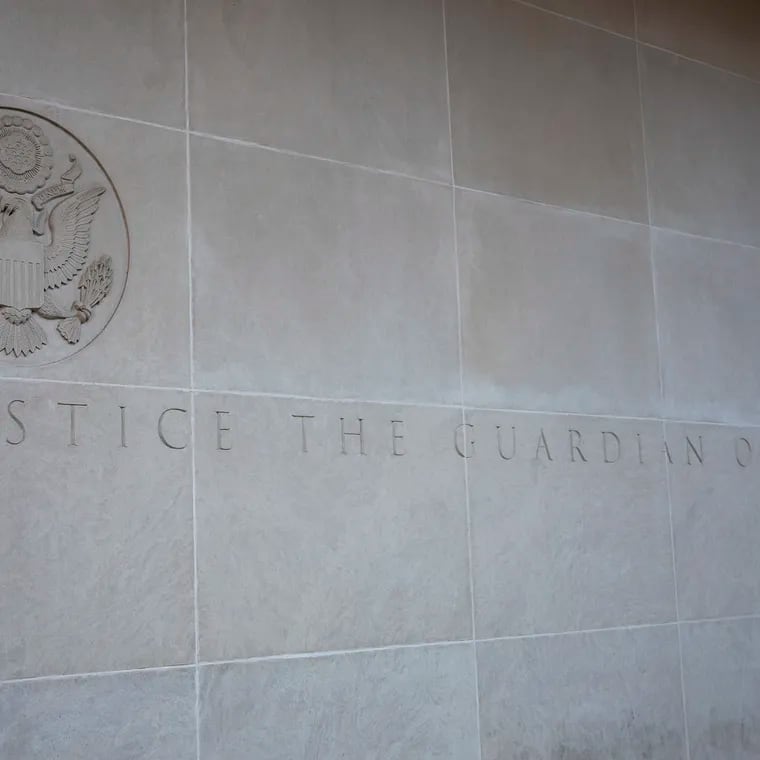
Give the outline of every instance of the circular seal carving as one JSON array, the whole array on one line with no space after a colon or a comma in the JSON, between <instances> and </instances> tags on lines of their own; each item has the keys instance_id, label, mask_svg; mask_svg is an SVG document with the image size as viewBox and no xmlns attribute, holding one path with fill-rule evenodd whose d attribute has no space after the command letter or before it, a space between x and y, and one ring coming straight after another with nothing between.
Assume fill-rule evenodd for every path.
<instances>
[{"instance_id":1,"label":"circular seal carving","mask_svg":"<svg viewBox=\"0 0 760 760\"><path fill-rule=\"evenodd\" d=\"M72 134L46 117L17 109L0 107L0 365L35 366L58 362L80 351L103 331L121 302L129 269L129 237L124 211L113 183L99 160Z\"/></svg>"}]
</instances>

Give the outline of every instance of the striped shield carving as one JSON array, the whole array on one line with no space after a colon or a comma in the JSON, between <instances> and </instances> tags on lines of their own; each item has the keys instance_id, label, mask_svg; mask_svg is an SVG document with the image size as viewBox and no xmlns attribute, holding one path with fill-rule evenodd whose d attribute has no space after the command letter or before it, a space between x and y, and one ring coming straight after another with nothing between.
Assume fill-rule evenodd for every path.
<instances>
[{"instance_id":1,"label":"striped shield carving","mask_svg":"<svg viewBox=\"0 0 760 760\"><path fill-rule=\"evenodd\" d=\"M36 309L42 306L44 297L44 247L34 241L16 240L5 240L0 243L0 305L21 309Z\"/></svg>"}]
</instances>

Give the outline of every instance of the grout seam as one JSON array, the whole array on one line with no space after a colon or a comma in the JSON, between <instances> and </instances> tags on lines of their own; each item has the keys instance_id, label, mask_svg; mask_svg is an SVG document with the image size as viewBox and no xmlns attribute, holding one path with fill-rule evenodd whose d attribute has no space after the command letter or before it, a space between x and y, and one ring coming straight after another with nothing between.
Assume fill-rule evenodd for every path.
<instances>
[{"instance_id":1,"label":"grout seam","mask_svg":"<svg viewBox=\"0 0 760 760\"><path fill-rule=\"evenodd\" d=\"M564 19L582 26L596 30L629 41L633 39L631 36L624 33L615 31L610 28L601 26L580 18L570 16L546 7L541 6L529 0L512 0L516 4L521 5L549 15Z\"/></svg>"},{"instance_id":2,"label":"grout seam","mask_svg":"<svg viewBox=\"0 0 760 760\"><path fill-rule=\"evenodd\" d=\"M258 149L298 158L309 159L373 174L428 184L433 186L470 192L538 206L558 211L644 227L649 227L654 230L678 234L697 239L760 251L760 243L756 244L704 235L672 227L653 225L627 218L608 215L573 207L563 206L508 193L467 186L376 167L344 161L328 157L263 144L236 138L222 136L195 130L177 128L141 120L72 106L64 105L42 99L0 92L0 97L19 99L64 110L118 120L166 130L179 134L232 144L253 149ZM652 46L645 43L638 43L639 46ZM511 0L516 3L524 0Z\"/></svg>"},{"instance_id":3,"label":"grout seam","mask_svg":"<svg viewBox=\"0 0 760 760\"><path fill-rule=\"evenodd\" d=\"M636 41L635 45L637 78L637 85L639 104L642 147L642 153L647 211L649 257L650 273L652 290L657 356L657 369L660 405L664 404L665 400L664 375L664 358L662 346L656 269L654 239L654 232L652 228L652 206L647 145L647 138L643 88L642 64L638 42ZM638 17L636 0L633 1L635 37L638 41Z\"/></svg>"},{"instance_id":4,"label":"grout seam","mask_svg":"<svg viewBox=\"0 0 760 760\"><path fill-rule=\"evenodd\" d=\"M699 65L720 73L760 86L760 80L739 72L728 69L684 54L643 40L638 40L639 45L664 53L671 55L691 63Z\"/></svg>"},{"instance_id":5,"label":"grout seam","mask_svg":"<svg viewBox=\"0 0 760 760\"><path fill-rule=\"evenodd\" d=\"M648 230L649 262L652 291L657 355L657 367L659 394L661 406L665 403L664 357L660 321L660 310L655 251L655 233L652 227L652 203L649 170L649 163L643 89L642 63L639 42L635 41L638 94L640 110L642 152L647 208ZM635 32L638 40L638 17L636 5L636 0L633 0Z\"/></svg>"},{"instance_id":6,"label":"grout seam","mask_svg":"<svg viewBox=\"0 0 760 760\"><path fill-rule=\"evenodd\" d=\"M642 148L649 229L649 260L650 264L657 351L658 377L661 404L665 402L664 359L661 336L654 237L655 233L652 227L652 206L647 145L646 121L643 88L643 76L639 33L637 0L633 0L635 45L638 91L640 110ZM683 738L686 760L690 760L690 746L687 715L683 655L680 623L680 612L674 526L670 478L670 464L666 457L665 466L666 488L670 542L678 656L679 676L682 712ZM666 440L666 424L663 420L661 427L663 440Z\"/></svg>"},{"instance_id":7,"label":"grout seam","mask_svg":"<svg viewBox=\"0 0 760 760\"><path fill-rule=\"evenodd\" d=\"M665 461L666 488L671 546L672 568L678 651L680 682L682 702L682 718L684 730L684 740L686 752L686 760L690 760L691 753L687 712L687 701L685 684L681 627L680 601L679 599L675 533L674 527L672 491L671 486L671 466L666 456ZM666 423L662 422L662 428L663 438L666 433Z\"/></svg>"},{"instance_id":8,"label":"grout seam","mask_svg":"<svg viewBox=\"0 0 760 760\"><path fill-rule=\"evenodd\" d=\"M185 137L186 233L188 288L188 349L190 390L195 388L194 355L194 308L193 287L192 202L190 125L189 48L188 0L183 0L184 84L184 133ZM195 405L196 393L190 392L190 448L192 519L193 571L194 677L195 760L200 760L201 755L200 740L200 676L198 667L200 634L199 629L198 580L198 547L196 483L196 412Z\"/></svg>"},{"instance_id":9,"label":"grout seam","mask_svg":"<svg viewBox=\"0 0 760 760\"><path fill-rule=\"evenodd\" d=\"M477 638L406 643L342 649L287 653L239 658L199 661L197 665L192 661L184 664L83 672L12 678L0 680L0 685L9 685L39 682L142 673L156 673L179 670L197 670L204 667L320 658L412 650L504 642L621 632L673 627L677 628L686 625L719 624L743 621L760 621L760 613L743 615L678 621L668 621L560 631L509 635Z\"/></svg>"},{"instance_id":10,"label":"grout seam","mask_svg":"<svg viewBox=\"0 0 760 760\"><path fill-rule=\"evenodd\" d=\"M249 391L183 386L163 386L54 379L31 377L0 376L0 386L5 383L17 383L35 385L46 384L66 386L166 393L172 392L190 394L195 396L204 395L230 396L254 399L270 399L331 404L345 404L449 410L461 410L463 405L455 403L429 402L418 400L397 400L303 395L262 391ZM472 412L488 412L505 414L584 418L595 420L612 420L647 423L662 423L724 428L760 429L760 422L751 422L739 420L711 420L661 416L627 415L618 413L573 411L564 409L550 409L499 407L471 403L464 405L464 410Z\"/></svg>"},{"instance_id":11,"label":"grout seam","mask_svg":"<svg viewBox=\"0 0 760 760\"><path fill-rule=\"evenodd\" d=\"M457 192L454 163L453 133L448 45L446 0L441 0L445 73L451 184L451 201L457 318L460 401L462 430L466 430L465 384L462 297L458 225L457 216ZM482 760L482 742L478 663L476 636L475 593L473 563L472 521L471 512L468 459L464 456L462 462L464 485L464 490L470 607L471 640L475 704L477 747L477 757ZM465 451L468 444L465 440Z\"/></svg>"},{"instance_id":12,"label":"grout seam","mask_svg":"<svg viewBox=\"0 0 760 760\"><path fill-rule=\"evenodd\" d=\"M195 130L189 130L190 136L235 145L242 147L257 149L291 157L303 158L380 175L389 176L446 188L452 187L452 183L397 171L363 164L359 164L325 156L306 153L291 149L279 147L240 138L236 138Z\"/></svg>"},{"instance_id":13,"label":"grout seam","mask_svg":"<svg viewBox=\"0 0 760 760\"><path fill-rule=\"evenodd\" d=\"M686 752L686 760L690 760L691 753L687 712L687 701L685 684L681 627L680 602L679 598L675 535L673 513L673 505L671 485L671 465L666 456L665 461L665 470L667 501L671 548L672 570L678 651L680 683L682 702L682 718L684 730L684 740ZM666 434L666 423L662 422L662 429L663 439Z\"/></svg>"}]
</instances>

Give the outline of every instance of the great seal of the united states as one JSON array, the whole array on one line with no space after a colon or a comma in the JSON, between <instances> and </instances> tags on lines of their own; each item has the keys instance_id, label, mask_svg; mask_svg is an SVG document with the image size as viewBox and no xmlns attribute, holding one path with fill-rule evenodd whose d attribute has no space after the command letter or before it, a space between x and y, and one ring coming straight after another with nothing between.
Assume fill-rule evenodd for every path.
<instances>
[{"instance_id":1,"label":"great seal of the united states","mask_svg":"<svg viewBox=\"0 0 760 760\"><path fill-rule=\"evenodd\" d=\"M0 107L0 366L39 366L60 361L83 349L103 331L119 306L126 284L129 267L129 237L125 213L114 185L102 164L78 138L48 118L24 110Z\"/></svg>"}]
</instances>

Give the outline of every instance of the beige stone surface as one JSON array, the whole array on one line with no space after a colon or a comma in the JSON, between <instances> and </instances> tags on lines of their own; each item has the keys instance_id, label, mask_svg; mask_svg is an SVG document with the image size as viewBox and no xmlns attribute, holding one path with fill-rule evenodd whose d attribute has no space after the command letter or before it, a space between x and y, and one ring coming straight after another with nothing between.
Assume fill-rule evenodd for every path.
<instances>
[{"instance_id":1,"label":"beige stone surface","mask_svg":"<svg viewBox=\"0 0 760 760\"><path fill-rule=\"evenodd\" d=\"M450 189L242 146L198 138L192 142L194 303L196 379L200 387L343 398L456 403L460 398L459 384L456 276Z\"/></svg>"},{"instance_id":2,"label":"beige stone surface","mask_svg":"<svg viewBox=\"0 0 760 760\"><path fill-rule=\"evenodd\" d=\"M283 654L471 639L471 616L463 462L452 448L453 431L462 418L459 411L382 405L317 403L201 394L197 400L197 501L200 650L203 661Z\"/></svg>"},{"instance_id":3,"label":"beige stone surface","mask_svg":"<svg viewBox=\"0 0 760 760\"><path fill-rule=\"evenodd\" d=\"M730 757L739 760L752 760L760 751L760 727L756 708L760 695L760 668L758 640L760 636L760 622L756 620L737 620L690 624L682 627L687 716L690 735L691 757L695 760L709 760L716 757Z\"/></svg>"},{"instance_id":4,"label":"beige stone surface","mask_svg":"<svg viewBox=\"0 0 760 760\"><path fill-rule=\"evenodd\" d=\"M648 233L644 227L473 192L457 193L457 220L461 276L465 398L470 405L504 408L647 415L657 413L659 405L658 361Z\"/></svg>"},{"instance_id":5,"label":"beige stone surface","mask_svg":"<svg viewBox=\"0 0 760 760\"><path fill-rule=\"evenodd\" d=\"M473 557L476 637L480 638L536 634L672 621L676 615L665 466L662 454L662 432L660 423L584 417L513 414L469 411L467 436L474 442L473 455L468 461Z\"/></svg>"},{"instance_id":6,"label":"beige stone surface","mask_svg":"<svg viewBox=\"0 0 760 760\"><path fill-rule=\"evenodd\" d=\"M0 348L35 314L58 341L57 319L81 320L82 351L46 343L54 364L0 355L0 758L4 760L338 760L747 760L758 756L757 624L760 614L757 292L760 288L760 85L756 14L748 0L417 0L5 0L0 3ZM109 322L85 282L56 280L42 213L60 199L48 226L74 270L84 249L117 255L116 193L124 208L131 252L123 299ZM66 163L78 140L90 150L80 183L104 183L96 158L112 180L92 221L88 199L70 221ZM3 119L13 107L60 124L49 178L45 146ZM43 298L51 293L74 315L57 317Z\"/></svg>"},{"instance_id":7,"label":"beige stone surface","mask_svg":"<svg viewBox=\"0 0 760 760\"><path fill-rule=\"evenodd\" d=\"M688 57L750 77L760 80L760 48L757 43L760 33L760 8L754 0L732 0L728 3L714 0L637 0L638 34L641 41L667 49Z\"/></svg>"},{"instance_id":8,"label":"beige stone surface","mask_svg":"<svg viewBox=\"0 0 760 760\"><path fill-rule=\"evenodd\" d=\"M537 0L531 4L580 20L623 35L634 36L634 0Z\"/></svg>"},{"instance_id":9,"label":"beige stone surface","mask_svg":"<svg viewBox=\"0 0 760 760\"><path fill-rule=\"evenodd\" d=\"M121 0L67 0L63 3L51 3L45 0L3 3L0 31L0 91L179 127L184 125L183 0L130 0L126 3Z\"/></svg>"},{"instance_id":10,"label":"beige stone surface","mask_svg":"<svg viewBox=\"0 0 760 760\"><path fill-rule=\"evenodd\" d=\"M111 389L62 384L12 382L0 382L3 457L0 466L0 486L3 494L0 515L0 679L59 675L183 664L193 661L193 580L192 481L190 449L169 450L158 437L158 419L165 408L189 409L187 394L130 389ZM164 418L164 435L172 444L186 446L189 434L188 414L173 413Z\"/></svg>"},{"instance_id":11,"label":"beige stone surface","mask_svg":"<svg viewBox=\"0 0 760 760\"><path fill-rule=\"evenodd\" d=\"M646 221L647 211L635 47L633 42L518 3L483 0L447 0L454 165L456 183L462 185L632 220Z\"/></svg>"},{"instance_id":12,"label":"beige stone surface","mask_svg":"<svg viewBox=\"0 0 760 760\"><path fill-rule=\"evenodd\" d=\"M317 0L248 0L216 3L205 0L189 0L190 103L192 128L283 148L439 180L450 180L450 165L442 6L438 0Z\"/></svg>"},{"instance_id":13,"label":"beige stone surface","mask_svg":"<svg viewBox=\"0 0 760 760\"><path fill-rule=\"evenodd\" d=\"M479 679L483 760L501 760L508 757L608 758L621 757L681 760L686 757L681 696L677 633L673 627L641 630L596 632L573 636L491 642L478 645Z\"/></svg>"},{"instance_id":14,"label":"beige stone surface","mask_svg":"<svg viewBox=\"0 0 760 760\"><path fill-rule=\"evenodd\" d=\"M756 457L760 442L755 429L679 424L667 425L667 438L672 443L674 463L670 468L675 554L680 614L683 619L698 619L760 614L760 590L757 583L760 567L757 545L760 538L760 516L756 507L758 480ZM687 435L703 459L701 463L693 450L689 456L683 445Z\"/></svg>"},{"instance_id":15,"label":"beige stone surface","mask_svg":"<svg viewBox=\"0 0 760 760\"><path fill-rule=\"evenodd\" d=\"M295 757L363 757L390 760L406 760L411 757L450 760L477 760L478 748L474 661L471 645L425 648L205 667L201 669L201 749L203 757L245 760L253 755L274 760L289 760Z\"/></svg>"},{"instance_id":16,"label":"beige stone surface","mask_svg":"<svg viewBox=\"0 0 760 760\"><path fill-rule=\"evenodd\" d=\"M653 224L682 231L740 243L760 245L760 224L757 213L760 195L760 84L651 48L641 47L642 87Z\"/></svg>"},{"instance_id":17,"label":"beige stone surface","mask_svg":"<svg viewBox=\"0 0 760 760\"><path fill-rule=\"evenodd\" d=\"M0 752L4 757L28 760L48 760L52 755L59 760L81 760L83 753L104 754L111 760L191 760L195 757L195 699L194 676L192 669L164 670L44 681L32 681L0 685L0 715L4 716L0 730Z\"/></svg>"},{"instance_id":18,"label":"beige stone surface","mask_svg":"<svg viewBox=\"0 0 760 760\"><path fill-rule=\"evenodd\" d=\"M655 234L655 264L658 287L659 317L664 383L665 411L678 419L760 423L760 402L756 393L760 376L759 339L756 325L759 317L757 295L760 284L760 250L657 230Z\"/></svg>"}]
</instances>

